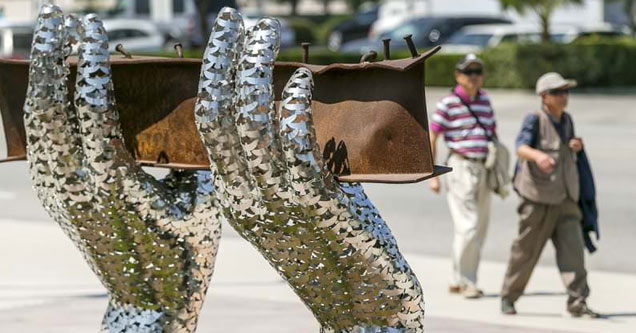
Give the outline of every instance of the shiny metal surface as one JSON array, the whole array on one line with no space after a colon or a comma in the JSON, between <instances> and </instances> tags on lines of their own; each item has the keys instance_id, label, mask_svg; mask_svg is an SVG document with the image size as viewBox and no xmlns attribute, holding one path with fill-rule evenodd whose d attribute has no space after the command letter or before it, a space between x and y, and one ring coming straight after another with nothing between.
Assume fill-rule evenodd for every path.
<instances>
[{"instance_id":1,"label":"shiny metal surface","mask_svg":"<svg viewBox=\"0 0 636 333\"><path fill-rule=\"evenodd\" d=\"M102 324L103 332L193 332L212 271L220 233L220 214L268 260L312 311L325 332L423 332L424 302L419 282L400 253L390 231L358 183L339 183L328 170L317 141L311 110L313 83L310 69L298 68L284 87L279 112L275 113L273 76L280 26L276 20L265 18L245 32L239 12L226 8L219 13L203 60L194 114L198 131L209 154L212 173L173 170L166 179L158 181L143 172L126 149L117 112L105 30L96 15L88 15L81 20L65 19L59 8L46 4L41 11L35 33L24 114L28 158L34 187L44 206L79 248L108 291L111 299ZM64 58L75 38L80 44L73 104L67 100L69 68Z\"/></svg>"},{"instance_id":2,"label":"shiny metal surface","mask_svg":"<svg viewBox=\"0 0 636 333\"><path fill-rule=\"evenodd\" d=\"M284 87L279 112L274 113L272 75L278 44L278 25L273 19L263 19L251 30L244 32L240 15L235 10L226 8L219 13L204 56L198 96L195 106L195 119L203 141L208 151L219 204L231 225L246 239L251 242L289 284L320 322L323 332L423 332L424 303L420 284L400 252L389 229L358 183L339 183L327 170L318 145L311 112L313 82L311 70L304 68L297 69Z\"/></svg>"},{"instance_id":3,"label":"shiny metal surface","mask_svg":"<svg viewBox=\"0 0 636 333\"><path fill-rule=\"evenodd\" d=\"M208 172L172 170L165 179L158 181L144 172L125 149L114 96L106 33L100 20L93 14L79 20L64 16L58 7L44 4L38 18L33 42L26 101L24 107L24 120L27 142L27 153L33 185L42 204L80 250L107 290L110 300L102 324L102 332L195 332L198 316L212 273L220 235L219 211L214 207L213 186ZM74 101L68 101L67 78L69 69L64 56L71 50L68 44L79 41L79 55Z\"/></svg>"}]
</instances>

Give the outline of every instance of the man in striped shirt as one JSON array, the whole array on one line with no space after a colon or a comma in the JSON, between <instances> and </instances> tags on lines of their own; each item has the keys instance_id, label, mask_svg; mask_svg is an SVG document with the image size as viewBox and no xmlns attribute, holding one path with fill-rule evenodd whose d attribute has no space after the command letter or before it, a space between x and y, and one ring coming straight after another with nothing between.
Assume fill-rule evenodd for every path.
<instances>
[{"instance_id":1,"label":"man in striped shirt","mask_svg":"<svg viewBox=\"0 0 636 333\"><path fill-rule=\"evenodd\" d=\"M477 271L481 250L485 237L489 218L490 198L490 190L487 185L487 171L484 165L488 152L489 137L495 137L496 124L489 98L481 88L483 84L483 61L473 54L468 54L457 63L455 73L456 85L448 96L441 99L430 123L430 134L433 156L435 160L436 144L438 137L442 135L450 153L447 164L454 169L445 179L447 191L447 199L454 224L453 258L453 273L449 289L450 293L461 293L467 298L480 298L484 293L477 288ZM430 188L437 194L440 190L440 178L434 178L429 181Z\"/></svg>"}]
</instances>

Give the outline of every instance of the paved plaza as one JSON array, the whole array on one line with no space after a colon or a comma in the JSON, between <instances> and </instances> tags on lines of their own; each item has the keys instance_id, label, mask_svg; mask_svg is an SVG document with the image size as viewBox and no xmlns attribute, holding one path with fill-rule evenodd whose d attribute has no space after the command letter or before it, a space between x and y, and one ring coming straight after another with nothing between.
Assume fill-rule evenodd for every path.
<instances>
[{"instance_id":1,"label":"paved plaza","mask_svg":"<svg viewBox=\"0 0 636 333\"><path fill-rule=\"evenodd\" d=\"M599 320L570 318L564 311L566 296L554 263L552 245L546 246L540 265L534 272L526 294L517 304L519 316L504 316L499 313L499 293L511 242L517 229L515 196L506 200L494 199L492 216L478 281L487 297L470 301L447 293L447 282L450 271L449 254L452 234L452 225L444 197L432 194L425 183L405 185L365 184L368 194L392 229L402 251L421 281L425 294L428 332L490 332L533 333L564 332L636 332L636 192L636 95L590 94L571 95L571 110L578 135L583 138L596 177L601 227L599 252L587 257L591 290L590 305L607 316ZM0 332L96 332L107 301L104 290L72 244L41 208L30 186L25 162L0 164ZM201 318L199 332L318 332L318 326L311 314L254 249L225 224L215 272ZM490 91L497 118L500 138L511 147L524 114L538 107L539 99L528 91ZM437 101L448 89L427 89L427 102L431 111ZM0 132L0 156L5 156L3 136Z\"/></svg>"}]
</instances>

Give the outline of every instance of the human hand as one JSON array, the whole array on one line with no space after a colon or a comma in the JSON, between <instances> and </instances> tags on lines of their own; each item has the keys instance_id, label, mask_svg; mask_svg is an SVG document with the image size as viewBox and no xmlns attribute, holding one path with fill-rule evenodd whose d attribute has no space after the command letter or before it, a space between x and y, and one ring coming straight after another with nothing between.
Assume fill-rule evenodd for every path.
<instances>
[{"instance_id":1,"label":"human hand","mask_svg":"<svg viewBox=\"0 0 636 333\"><path fill-rule=\"evenodd\" d=\"M568 145L571 150L577 153L583 149L583 143L581 138L575 137L576 138L572 138L569 142Z\"/></svg>"},{"instance_id":2,"label":"human hand","mask_svg":"<svg viewBox=\"0 0 636 333\"><path fill-rule=\"evenodd\" d=\"M275 19L262 19L245 33L239 12L226 8L218 14L203 60L195 117L200 134L209 154L219 201L230 224L246 239L251 242L290 285L316 317L325 332L354 332L392 328L418 332L423 331L423 299L419 282L398 250L397 245L387 226L366 196L360 184L338 183L325 169L313 126L311 111L312 74L307 68L300 68L292 75L284 89L278 114L273 103L272 79L274 62L278 49L280 26Z\"/></svg>"},{"instance_id":3,"label":"human hand","mask_svg":"<svg viewBox=\"0 0 636 333\"><path fill-rule=\"evenodd\" d=\"M429 187L434 193L438 194L440 193L441 183L439 177L434 177L429 180Z\"/></svg>"},{"instance_id":4,"label":"human hand","mask_svg":"<svg viewBox=\"0 0 636 333\"><path fill-rule=\"evenodd\" d=\"M541 171L545 173L550 173L553 171L556 164L555 160L547 154L541 152L540 151L538 156L535 160L535 162Z\"/></svg>"},{"instance_id":5,"label":"human hand","mask_svg":"<svg viewBox=\"0 0 636 333\"><path fill-rule=\"evenodd\" d=\"M165 180L158 181L144 172L126 151L121 133L111 77L107 36L101 21L94 15L87 15L81 21L71 16L65 17L57 6L43 5L35 28L24 120L27 137L27 152L31 177L38 197L46 209L81 251L92 270L96 273L109 294L109 305L103 320L102 329L109 332L193 332L212 272L220 234L219 212L214 206L213 189L208 172L172 171ZM74 101L68 102L67 77L69 69L65 59L71 41L80 41Z\"/></svg>"}]
</instances>

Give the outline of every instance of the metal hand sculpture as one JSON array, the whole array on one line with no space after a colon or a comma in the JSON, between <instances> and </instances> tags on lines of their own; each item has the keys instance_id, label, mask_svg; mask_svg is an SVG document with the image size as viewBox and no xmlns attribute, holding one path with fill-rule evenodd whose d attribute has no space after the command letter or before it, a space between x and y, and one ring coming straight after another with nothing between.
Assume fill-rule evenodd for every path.
<instances>
[{"instance_id":1,"label":"metal hand sculpture","mask_svg":"<svg viewBox=\"0 0 636 333\"><path fill-rule=\"evenodd\" d=\"M32 180L38 196L47 210L74 242L108 291L110 300L101 329L106 332L194 332L199 312L211 277L220 234L219 212L214 205L212 183L207 172L172 171L163 181L158 181L141 170L125 149L120 131L112 84L106 33L100 20L95 15L88 15L80 21L71 16L64 17L60 9L50 4L41 8L34 35L27 97L24 109L28 145L27 152ZM79 41L79 60L74 103L68 102L66 53L70 51L68 42Z\"/></svg>"},{"instance_id":2,"label":"metal hand sculpture","mask_svg":"<svg viewBox=\"0 0 636 333\"><path fill-rule=\"evenodd\" d=\"M421 288L414 274L398 250L395 239L359 184L339 183L325 171L313 127L311 115L312 76L309 70L302 68L295 72L285 87L278 114L273 103L272 74L279 43L279 23L272 19L262 19L245 33L241 17L235 10L226 8L218 14L203 60L195 117L203 142L209 152L214 183L221 208L228 221L246 239L251 242L290 285L319 321L324 332L423 332L423 300Z\"/></svg>"}]
</instances>

